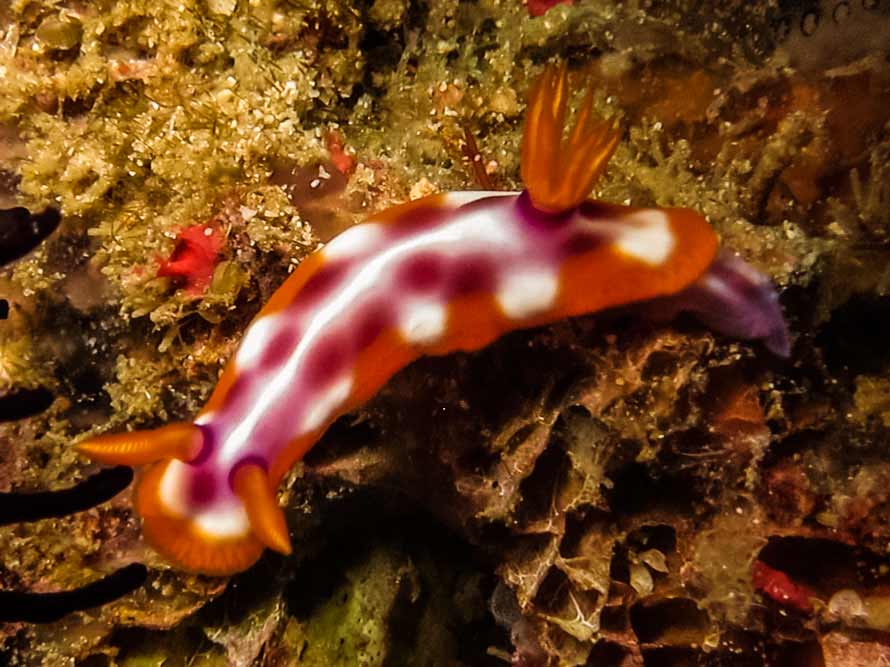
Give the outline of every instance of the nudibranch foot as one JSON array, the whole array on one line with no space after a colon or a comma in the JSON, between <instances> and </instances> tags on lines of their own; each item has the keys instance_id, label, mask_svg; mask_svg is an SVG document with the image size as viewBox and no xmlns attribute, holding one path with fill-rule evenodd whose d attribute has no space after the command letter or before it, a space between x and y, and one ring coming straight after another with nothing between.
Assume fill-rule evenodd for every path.
<instances>
[{"instance_id":1,"label":"nudibranch foot","mask_svg":"<svg viewBox=\"0 0 890 667\"><path fill-rule=\"evenodd\" d=\"M191 423L182 422L167 425L157 429L104 435L93 438L75 445L75 449L80 453L98 462L114 465L140 466L171 458L187 461L199 456L203 443L203 438L199 427Z\"/></svg>"},{"instance_id":2,"label":"nudibranch foot","mask_svg":"<svg viewBox=\"0 0 890 667\"><path fill-rule=\"evenodd\" d=\"M780 358L787 358L790 354L789 334L776 289L768 278L731 252L723 250L718 255L706 273L688 288L675 295L654 303L653 307L660 308L662 319L671 319L680 311L689 312L710 329L718 333L744 340L760 340L771 353Z\"/></svg>"},{"instance_id":3,"label":"nudibranch foot","mask_svg":"<svg viewBox=\"0 0 890 667\"><path fill-rule=\"evenodd\" d=\"M589 89L567 139L563 139L569 93L566 64L547 67L534 86L528 107L521 152L521 176L534 206L541 211L559 213L573 209L585 201L618 145L621 133L615 122L597 118L593 112L593 92Z\"/></svg>"}]
</instances>

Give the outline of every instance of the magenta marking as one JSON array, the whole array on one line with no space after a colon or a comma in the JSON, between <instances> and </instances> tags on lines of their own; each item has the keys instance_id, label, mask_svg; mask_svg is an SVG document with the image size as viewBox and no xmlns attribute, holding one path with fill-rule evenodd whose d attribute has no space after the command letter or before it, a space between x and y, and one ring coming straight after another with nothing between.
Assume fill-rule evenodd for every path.
<instances>
[{"instance_id":1,"label":"magenta marking","mask_svg":"<svg viewBox=\"0 0 890 667\"><path fill-rule=\"evenodd\" d=\"M189 484L189 501L193 506L198 507L204 506L212 502L216 495L216 480L214 475L211 470L205 469L193 469Z\"/></svg>"},{"instance_id":2,"label":"magenta marking","mask_svg":"<svg viewBox=\"0 0 890 667\"><path fill-rule=\"evenodd\" d=\"M438 225L449 211L438 205L423 205L406 212L405 217L398 220L387 226L390 238L394 240L413 235Z\"/></svg>"},{"instance_id":3,"label":"magenta marking","mask_svg":"<svg viewBox=\"0 0 890 667\"><path fill-rule=\"evenodd\" d=\"M252 384L251 379L252 374L242 371L235 380L226 395L226 403L231 404L237 402L241 402L237 400L241 395L250 393L251 389L250 385ZM205 432L210 431L207 428Z\"/></svg>"},{"instance_id":4,"label":"magenta marking","mask_svg":"<svg viewBox=\"0 0 890 667\"><path fill-rule=\"evenodd\" d=\"M471 255L460 258L453 263L449 270L448 296L461 296L477 292L494 290L496 266L492 258L487 255Z\"/></svg>"},{"instance_id":5,"label":"magenta marking","mask_svg":"<svg viewBox=\"0 0 890 667\"><path fill-rule=\"evenodd\" d=\"M286 424L290 424L294 422L296 413L295 406L290 406L290 409L286 410L281 408L276 409L264 414L262 421L258 424L251 438L252 442L256 443L255 450L259 451L264 450L269 442L274 442L278 439L280 431Z\"/></svg>"},{"instance_id":6,"label":"magenta marking","mask_svg":"<svg viewBox=\"0 0 890 667\"><path fill-rule=\"evenodd\" d=\"M310 351L306 360L304 375L306 383L310 386L315 387L328 384L345 368L348 361L347 349L342 340L336 337L332 337L321 341Z\"/></svg>"},{"instance_id":7,"label":"magenta marking","mask_svg":"<svg viewBox=\"0 0 890 667\"><path fill-rule=\"evenodd\" d=\"M307 281L298 293L298 299L299 303L304 304L317 299L332 291L339 283L341 279L348 269L349 262L338 262L321 266Z\"/></svg>"},{"instance_id":8,"label":"magenta marking","mask_svg":"<svg viewBox=\"0 0 890 667\"><path fill-rule=\"evenodd\" d=\"M391 308L384 304L375 304L370 306L363 312L357 315L353 336L353 342L354 350L358 353L368 348L387 327L393 322L394 318Z\"/></svg>"},{"instance_id":9,"label":"magenta marking","mask_svg":"<svg viewBox=\"0 0 890 667\"><path fill-rule=\"evenodd\" d=\"M262 353L260 360L260 367L266 369L273 368L283 364L293 351L299 340L299 334L293 327L286 327L275 334L266 346Z\"/></svg>"},{"instance_id":10,"label":"magenta marking","mask_svg":"<svg viewBox=\"0 0 890 667\"><path fill-rule=\"evenodd\" d=\"M585 253L593 250L603 244L603 239L591 233L581 232L572 235L562 244L561 249L566 256L573 256Z\"/></svg>"},{"instance_id":11,"label":"magenta marking","mask_svg":"<svg viewBox=\"0 0 890 667\"><path fill-rule=\"evenodd\" d=\"M441 283L444 271L442 258L434 253L423 253L406 259L397 270L397 282L407 289L417 292L423 292L431 290Z\"/></svg>"}]
</instances>

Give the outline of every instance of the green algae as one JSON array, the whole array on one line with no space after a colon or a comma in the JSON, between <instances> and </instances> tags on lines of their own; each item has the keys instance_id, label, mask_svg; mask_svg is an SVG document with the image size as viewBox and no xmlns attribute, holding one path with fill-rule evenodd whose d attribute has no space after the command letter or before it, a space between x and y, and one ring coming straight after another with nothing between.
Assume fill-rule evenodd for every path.
<instances>
[{"instance_id":1,"label":"green algae","mask_svg":"<svg viewBox=\"0 0 890 667\"><path fill-rule=\"evenodd\" d=\"M854 410L851 416L855 420L863 423L873 418L877 418L885 426L890 427L890 383L887 378L861 375L856 378L856 387L854 397Z\"/></svg>"},{"instance_id":2,"label":"green algae","mask_svg":"<svg viewBox=\"0 0 890 667\"><path fill-rule=\"evenodd\" d=\"M333 559L325 576L336 575L335 585L308 613L290 610L285 596L268 581L239 593L245 582L239 582L229 594L168 632L135 631L111 640L111 651L120 667L139 667L143 665L193 665L256 664L266 659L283 666L410 665L429 666L459 663L459 654L466 651L455 628L483 617L485 606L479 592L480 578L467 570L466 564L450 562L433 553L375 539L372 544L362 545L363 554ZM306 600L295 601L298 610L307 606ZM241 604L223 613L239 597Z\"/></svg>"},{"instance_id":3,"label":"green algae","mask_svg":"<svg viewBox=\"0 0 890 667\"><path fill-rule=\"evenodd\" d=\"M89 233L99 245L92 260L120 292L124 313L146 315L142 282L131 275L141 265L149 275L156 256L169 254L171 236L177 229L213 216L224 196L237 187L263 183L274 160L310 160L322 151L319 141L302 127L301 115L314 98L325 104L350 90L348 74L323 69L309 71L295 53L277 54L261 44L282 30L306 29L305 25L276 25L271 5L258 7L248 16L204 16L196 5L182 5L172 13L155 3L116 3L110 12L91 11L82 16L84 34L78 57L73 63L53 63L38 49L28 49L28 32L21 35L16 57L6 67L16 66L15 76L4 77L3 99L10 101L0 112L0 122L15 123L26 138L30 161L23 167L20 190L27 203L57 201L70 224L90 218ZM40 94L53 97L54 114L28 110ZM168 323L185 314L168 311L157 319ZM299 232L300 221L291 211L285 221Z\"/></svg>"},{"instance_id":4,"label":"green algae","mask_svg":"<svg viewBox=\"0 0 890 667\"><path fill-rule=\"evenodd\" d=\"M30 389L45 385L49 379L46 373L41 371L40 357L36 352L33 339L25 334L15 336L7 335L0 338L0 390L9 390L13 388Z\"/></svg>"},{"instance_id":5,"label":"green algae","mask_svg":"<svg viewBox=\"0 0 890 667\"><path fill-rule=\"evenodd\" d=\"M398 664L424 666L459 664L459 654L468 650L463 646L457 629L483 614L485 606L479 590L480 578L465 569L465 564L449 562L438 555L414 548L404 549L396 544L372 544L367 554L343 572L342 580L306 621L291 622L285 633L297 648L298 664L309 667L362 665L368 667Z\"/></svg>"},{"instance_id":6,"label":"green algae","mask_svg":"<svg viewBox=\"0 0 890 667\"><path fill-rule=\"evenodd\" d=\"M371 557L346 574L346 579L313 616L304 628L303 649L299 652L306 667L359 665L367 667L384 665L388 647L388 631L382 611L390 608L410 573L394 554L383 551L371 553Z\"/></svg>"}]
</instances>

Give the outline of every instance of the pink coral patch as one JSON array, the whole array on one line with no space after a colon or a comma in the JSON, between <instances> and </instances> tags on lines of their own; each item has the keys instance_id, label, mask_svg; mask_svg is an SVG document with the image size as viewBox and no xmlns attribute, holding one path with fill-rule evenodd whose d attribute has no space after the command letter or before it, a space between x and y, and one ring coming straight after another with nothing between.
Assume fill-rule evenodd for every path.
<instances>
[{"instance_id":1,"label":"pink coral patch","mask_svg":"<svg viewBox=\"0 0 890 667\"><path fill-rule=\"evenodd\" d=\"M176 286L192 294L202 294L210 283L223 241L221 232L214 226L206 224L199 224L184 229L178 234L175 247L168 259L162 261L156 275L163 277L169 277Z\"/></svg>"},{"instance_id":2,"label":"pink coral patch","mask_svg":"<svg viewBox=\"0 0 890 667\"><path fill-rule=\"evenodd\" d=\"M573 5L573 0L527 0L527 5L529 13L532 17L538 17L543 15L553 7L559 4Z\"/></svg>"},{"instance_id":3,"label":"pink coral patch","mask_svg":"<svg viewBox=\"0 0 890 667\"><path fill-rule=\"evenodd\" d=\"M806 586L795 582L785 573L770 567L762 561L758 560L754 564L752 572L752 581L756 589L766 596L784 606L792 608L800 612L808 614L813 613L813 606L811 600L816 594Z\"/></svg>"}]
</instances>

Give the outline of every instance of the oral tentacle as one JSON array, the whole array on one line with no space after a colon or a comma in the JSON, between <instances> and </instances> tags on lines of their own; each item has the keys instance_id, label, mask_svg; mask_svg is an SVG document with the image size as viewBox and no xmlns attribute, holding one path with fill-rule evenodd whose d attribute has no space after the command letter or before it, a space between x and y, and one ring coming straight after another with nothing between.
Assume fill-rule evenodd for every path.
<instances>
[{"instance_id":1,"label":"oral tentacle","mask_svg":"<svg viewBox=\"0 0 890 667\"><path fill-rule=\"evenodd\" d=\"M75 449L80 453L95 461L107 464L137 466L149 464L165 459L191 460L198 456L202 448L203 438L200 428L193 423L181 422L168 425L155 429L103 435L95 437L75 445Z\"/></svg>"},{"instance_id":2,"label":"oral tentacle","mask_svg":"<svg viewBox=\"0 0 890 667\"><path fill-rule=\"evenodd\" d=\"M293 553L284 513L278 503L264 467L255 463L244 463L235 470L232 476L232 485L235 493L244 504L253 534L267 547L284 555Z\"/></svg>"}]
</instances>

